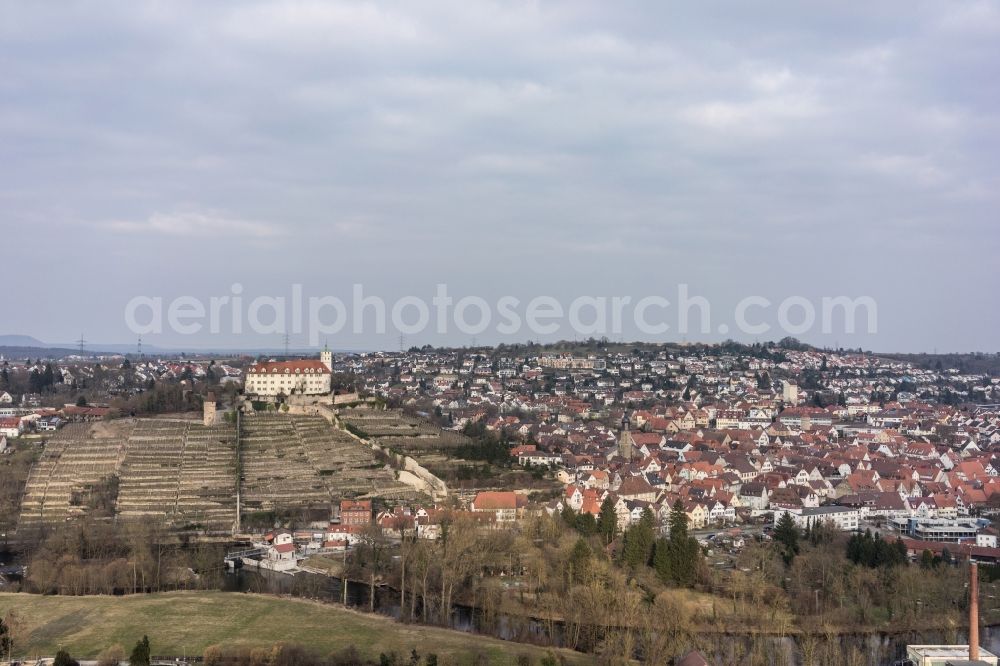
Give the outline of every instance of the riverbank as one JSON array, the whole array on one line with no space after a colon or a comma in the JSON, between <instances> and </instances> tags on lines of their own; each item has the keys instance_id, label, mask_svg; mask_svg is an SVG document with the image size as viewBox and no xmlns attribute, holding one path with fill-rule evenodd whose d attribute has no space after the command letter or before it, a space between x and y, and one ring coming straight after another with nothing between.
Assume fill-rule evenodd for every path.
<instances>
[{"instance_id":1,"label":"riverbank","mask_svg":"<svg viewBox=\"0 0 1000 666\"><path fill-rule=\"evenodd\" d=\"M20 640L14 645L16 655L53 655L61 646L78 658L92 658L115 642L128 649L145 634L149 635L155 655L201 655L209 645L264 647L280 642L302 645L322 653L332 653L353 645L361 655L377 660L381 651L409 655L414 648L421 654L436 653L439 658L466 664L481 654L493 665L514 665L521 653L538 662L549 650L442 628L403 624L384 616L363 613L324 603L259 594L200 591L127 596L46 596L17 593L0 593L0 617L13 608L24 622ZM592 658L566 650L557 651L571 664L593 664Z\"/></svg>"}]
</instances>

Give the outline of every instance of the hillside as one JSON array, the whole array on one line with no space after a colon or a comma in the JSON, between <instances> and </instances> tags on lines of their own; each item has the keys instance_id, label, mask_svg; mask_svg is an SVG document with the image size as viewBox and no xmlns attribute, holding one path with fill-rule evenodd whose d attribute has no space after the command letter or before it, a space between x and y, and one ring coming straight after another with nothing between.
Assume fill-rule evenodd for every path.
<instances>
[{"instance_id":1,"label":"hillside","mask_svg":"<svg viewBox=\"0 0 1000 666\"><path fill-rule=\"evenodd\" d=\"M962 374L986 374L994 377L1000 375L1000 353L942 353L938 354L926 353L914 353L910 354L896 353L879 353L880 357L913 364L920 368L929 370L956 369Z\"/></svg>"},{"instance_id":2,"label":"hillside","mask_svg":"<svg viewBox=\"0 0 1000 666\"><path fill-rule=\"evenodd\" d=\"M8 346L29 347L47 347L45 343L31 336L15 334L5 334L0 336L0 347Z\"/></svg>"},{"instance_id":3,"label":"hillside","mask_svg":"<svg viewBox=\"0 0 1000 666\"><path fill-rule=\"evenodd\" d=\"M14 648L15 654L52 655L62 646L77 658L93 658L107 646L117 643L129 648L146 633L150 638L153 655L199 655L210 645L262 647L281 642L299 644L325 654L354 645L363 656L376 659L382 651L407 655L415 648L419 654L436 653L443 663L471 663L474 656L484 655L490 664L516 664L518 654L529 655L535 662L547 653L544 649L445 629L401 624L383 616L369 615L313 602L249 594L217 592L178 592L162 594L119 597L98 596L82 597L0 594L0 617L13 608L24 619L24 636ZM583 655L561 650L571 664L594 663Z\"/></svg>"}]
</instances>

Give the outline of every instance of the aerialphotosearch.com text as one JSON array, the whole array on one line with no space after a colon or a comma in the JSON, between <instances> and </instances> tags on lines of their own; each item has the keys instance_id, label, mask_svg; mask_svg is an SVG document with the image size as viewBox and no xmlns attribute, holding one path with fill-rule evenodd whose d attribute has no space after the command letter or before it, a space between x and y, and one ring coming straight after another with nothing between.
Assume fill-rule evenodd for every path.
<instances>
[{"instance_id":1,"label":"aerialphotosearch.com text","mask_svg":"<svg viewBox=\"0 0 1000 666\"><path fill-rule=\"evenodd\" d=\"M350 297L305 295L302 284L292 284L286 295L248 295L240 283L234 283L228 293L207 298L191 296L135 296L124 306L125 323L133 334L148 335L169 332L184 335L249 333L307 335L310 347L342 332L382 335L391 332L412 336L432 332L442 336L456 332L473 337L490 331L506 337L550 336L556 334L597 337L618 336L627 330L646 336L742 334L752 336L771 334L800 335L811 332L853 334L862 328L870 334L877 333L877 304L871 296L826 296L818 298L791 295L777 301L758 295L745 296L732 307L726 318L716 318L709 298L693 294L689 285L681 282L672 295L612 296L581 295L567 300L544 294L525 299L507 295L491 300L476 295L453 296L446 284L437 284L430 298L411 295L390 299L366 292L362 284L353 284Z\"/></svg>"}]
</instances>

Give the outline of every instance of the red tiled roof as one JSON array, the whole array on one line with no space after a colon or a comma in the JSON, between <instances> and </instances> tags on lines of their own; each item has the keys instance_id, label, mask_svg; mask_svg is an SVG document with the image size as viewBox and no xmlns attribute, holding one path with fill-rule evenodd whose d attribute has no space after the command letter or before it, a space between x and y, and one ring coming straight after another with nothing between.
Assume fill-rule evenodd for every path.
<instances>
[{"instance_id":1,"label":"red tiled roof","mask_svg":"<svg viewBox=\"0 0 1000 666\"><path fill-rule=\"evenodd\" d=\"M329 374L330 370L322 361L314 359L304 359L306 360L284 361L272 361L256 363L247 370L248 374L280 374L325 373Z\"/></svg>"},{"instance_id":2,"label":"red tiled roof","mask_svg":"<svg viewBox=\"0 0 1000 666\"><path fill-rule=\"evenodd\" d=\"M480 511L484 511L510 509L516 509L518 505L518 496L512 492L498 492L485 491L478 493L472 504L475 510Z\"/></svg>"}]
</instances>

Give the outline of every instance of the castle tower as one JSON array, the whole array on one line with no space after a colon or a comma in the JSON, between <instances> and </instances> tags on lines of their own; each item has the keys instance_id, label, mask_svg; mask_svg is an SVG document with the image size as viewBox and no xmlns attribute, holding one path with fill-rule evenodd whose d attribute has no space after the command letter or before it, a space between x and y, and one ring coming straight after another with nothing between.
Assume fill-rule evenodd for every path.
<instances>
[{"instance_id":1,"label":"castle tower","mask_svg":"<svg viewBox=\"0 0 1000 666\"><path fill-rule=\"evenodd\" d=\"M217 403L215 394L210 392L203 403L203 422L204 426L209 427L215 425L217 422Z\"/></svg>"},{"instance_id":2,"label":"castle tower","mask_svg":"<svg viewBox=\"0 0 1000 666\"><path fill-rule=\"evenodd\" d=\"M320 354L320 359L326 366L331 373L333 368L332 353L325 344L323 351Z\"/></svg>"}]
</instances>

